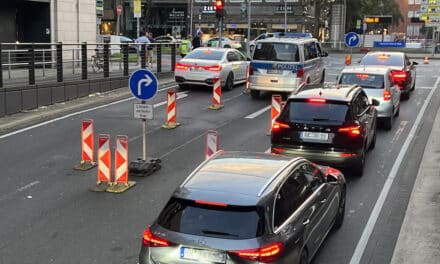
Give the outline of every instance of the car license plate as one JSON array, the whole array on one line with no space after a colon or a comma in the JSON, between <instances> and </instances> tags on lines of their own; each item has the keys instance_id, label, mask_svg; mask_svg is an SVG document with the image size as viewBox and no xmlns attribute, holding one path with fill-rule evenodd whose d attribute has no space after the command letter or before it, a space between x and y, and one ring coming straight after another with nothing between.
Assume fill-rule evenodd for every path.
<instances>
[{"instance_id":1,"label":"car license plate","mask_svg":"<svg viewBox=\"0 0 440 264\"><path fill-rule=\"evenodd\" d=\"M278 74L282 73L282 71L277 69L268 69L267 72L269 74Z\"/></svg>"},{"instance_id":2,"label":"car license plate","mask_svg":"<svg viewBox=\"0 0 440 264\"><path fill-rule=\"evenodd\" d=\"M328 133L312 132L301 132L301 136L300 134L301 139L316 140L323 141L327 141L328 139Z\"/></svg>"},{"instance_id":3,"label":"car license plate","mask_svg":"<svg viewBox=\"0 0 440 264\"><path fill-rule=\"evenodd\" d=\"M203 71L203 69L199 67L190 67L189 70L193 72L199 72Z\"/></svg>"},{"instance_id":4,"label":"car license plate","mask_svg":"<svg viewBox=\"0 0 440 264\"><path fill-rule=\"evenodd\" d=\"M208 250L204 250L198 249L193 248L181 247L180 252L180 258L201 261L205 261L217 263L225 263L226 259L226 255L225 253Z\"/></svg>"}]
</instances>

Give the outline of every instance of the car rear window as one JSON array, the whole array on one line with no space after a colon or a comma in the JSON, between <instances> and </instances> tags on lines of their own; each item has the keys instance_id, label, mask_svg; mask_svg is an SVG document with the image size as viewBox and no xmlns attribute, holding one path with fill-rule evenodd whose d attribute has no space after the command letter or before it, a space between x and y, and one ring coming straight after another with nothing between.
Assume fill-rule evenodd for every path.
<instances>
[{"instance_id":1,"label":"car rear window","mask_svg":"<svg viewBox=\"0 0 440 264\"><path fill-rule=\"evenodd\" d=\"M366 65L376 65L395 66L403 66L404 64L403 56L398 55L382 54L374 54L372 55L366 55L362 58L361 63L361 64Z\"/></svg>"},{"instance_id":2,"label":"car rear window","mask_svg":"<svg viewBox=\"0 0 440 264\"><path fill-rule=\"evenodd\" d=\"M264 43L257 43L253 55L253 59L256 60L279 61L298 62L300 61L298 47L296 44L286 43L272 43L268 42L268 43L262 42Z\"/></svg>"},{"instance_id":3,"label":"car rear window","mask_svg":"<svg viewBox=\"0 0 440 264\"><path fill-rule=\"evenodd\" d=\"M185 59L191 59L210 60L221 60L223 56L224 52L224 51L217 50L213 49L203 49L197 50L199 49L195 49L195 50L191 52L187 55L186 54Z\"/></svg>"},{"instance_id":4,"label":"car rear window","mask_svg":"<svg viewBox=\"0 0 440 264\"><path fill-rule=\"evenodd\" d=\"M384 75L375 74L355 73L343 73L339 81L340 84L358 84L364 88L371 89L383 89L384 87Z\"/></svg>"},{"instance_id":5,"label":"car rear window","mask_svg":"<svg viewBox=\"0 0 440 264\"><path fill-rule=\"evenodd\" d=\"M157 221L159 225L169 230L182 233L194 235L223 238L232 239L248 239L258 237L263 234L264 226L264 219L259 215L263 215L258 211L256 206L224 206L200 204L187 200L172 198L161 213Z\"/></svg>"},{"instance_id":6,"label":"car rear window","mask_svg":"<svg viewBox=\"0 0 440 264\"><path fill-rule=\"evenodd\" d=\"M322 122L333 122L335 121L342 122L350 120L349 117L349 108L347 104L343 103L330 102L328 101L324 103L311 103L307 101L290 101L285 107L280 116L280 120L288 122L299 122L303 121Z\"/></svg>"}]
</instances>

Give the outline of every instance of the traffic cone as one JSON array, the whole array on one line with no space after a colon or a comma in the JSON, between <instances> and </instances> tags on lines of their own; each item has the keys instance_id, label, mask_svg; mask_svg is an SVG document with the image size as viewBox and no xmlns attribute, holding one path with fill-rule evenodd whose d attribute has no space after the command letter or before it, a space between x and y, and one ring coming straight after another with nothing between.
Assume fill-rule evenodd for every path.
<instances>
[{"instance_id":1,"label":"traffic cone","mask_svg":"<svg viewBox=\"0 0 440 264\"><path fill-rule=\"evenodd\" d=\"M424 64L429 64L429 61L428 56L425 56L424 60Z\"/></svg>"}]
</instances>

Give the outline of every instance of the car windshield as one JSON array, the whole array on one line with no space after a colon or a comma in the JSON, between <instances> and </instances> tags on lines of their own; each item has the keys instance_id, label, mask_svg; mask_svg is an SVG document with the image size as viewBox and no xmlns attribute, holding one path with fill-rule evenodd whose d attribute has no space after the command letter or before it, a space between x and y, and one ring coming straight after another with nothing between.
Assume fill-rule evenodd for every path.
<instances>
[{"instance_id":1,"label":"car windshield","mask_svg":"<svg viewBox=\"0 0 440 264\"><path fill-rule=\"evenodd\" d=\"M224 51L211 49L196 49L184 57L186 58L184 59L190 59L209 60L221 60L224 54Z\"/></svg>"},{"instance_id":2,"label":"car windshield","mask_svg":"<svg viewBox=\"0 0 440 264\"><path fill-rule=\"evenodd\" d=\"M274 43L270 42L266 43L257 43L253 55L253 59L256 60L280 61L299 62L299 56L298 47L296 44L284 43Z\"/></svg>"},{"instance_id":3,"label":"car windshield","mask_svg":"<svg viewBox=\"0 0 440 264\"><path fill-rule=\"evenodd\" d=\"M303 101L290 101L285 107L283 111L280 116L280 120L287 122L314 121L324 121L335 122L333 121L343 122L348 119L347 116L349 113L349 107L344 103L332 103L328 102L324 103L311 103Z\"/></svg>"},{"instance_id":4,"label":"car windshield","mask_svg":"<svg viewBox=\"0 0 440 264\"><path fill-rule=\"evenodd\" d=\"M195 203L196 202L180 199L172 198L168 203L159 216L157 223L161 226L171 231L194 235L232 239L248 239L258 237L263 234L264 226L264 221L260 214L255 206L220 206Z\"/></svg>"},{"instance_id":5,"label":"car windshield","mask_svg":"<svg viewBox=\"0 0 440 264\"><path fill-rule=\"evenodd\" d=\"M364 88L371 89L383 89L384 87L384 76L382 75L376 74L354 73L343 73L339 81L339 84L358 84Z\"/></svg>"},{"instance_id":6,"label":"car windshield","mask_svg":"<svg viewBox=\"0 0 440 264\"><path fill-rule=\"evenodd\" d=\"M404 65L403 56L398 55L386 54L374 54L370 55L366 54L361 60L360 64L367 65L375 65L396 66L402 66Z\"/></svg>"}]
</instances>

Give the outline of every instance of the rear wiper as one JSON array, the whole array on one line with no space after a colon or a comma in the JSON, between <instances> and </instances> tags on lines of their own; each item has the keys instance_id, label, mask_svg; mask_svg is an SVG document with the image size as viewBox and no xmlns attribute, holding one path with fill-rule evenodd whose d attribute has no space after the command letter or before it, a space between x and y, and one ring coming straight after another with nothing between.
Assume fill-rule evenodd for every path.
<instances>
[{"instance_id":1,"label":"rear wiper","mask_svg":"<svg viewBox=\"0 0 440 264\"><path fill-rule=\"evenodd\" d=\"M209 230L200 230L205 234L220 235L227 236L231 236L238 237L238 235L224 232Z\"/></svg>"}]
</instances>

